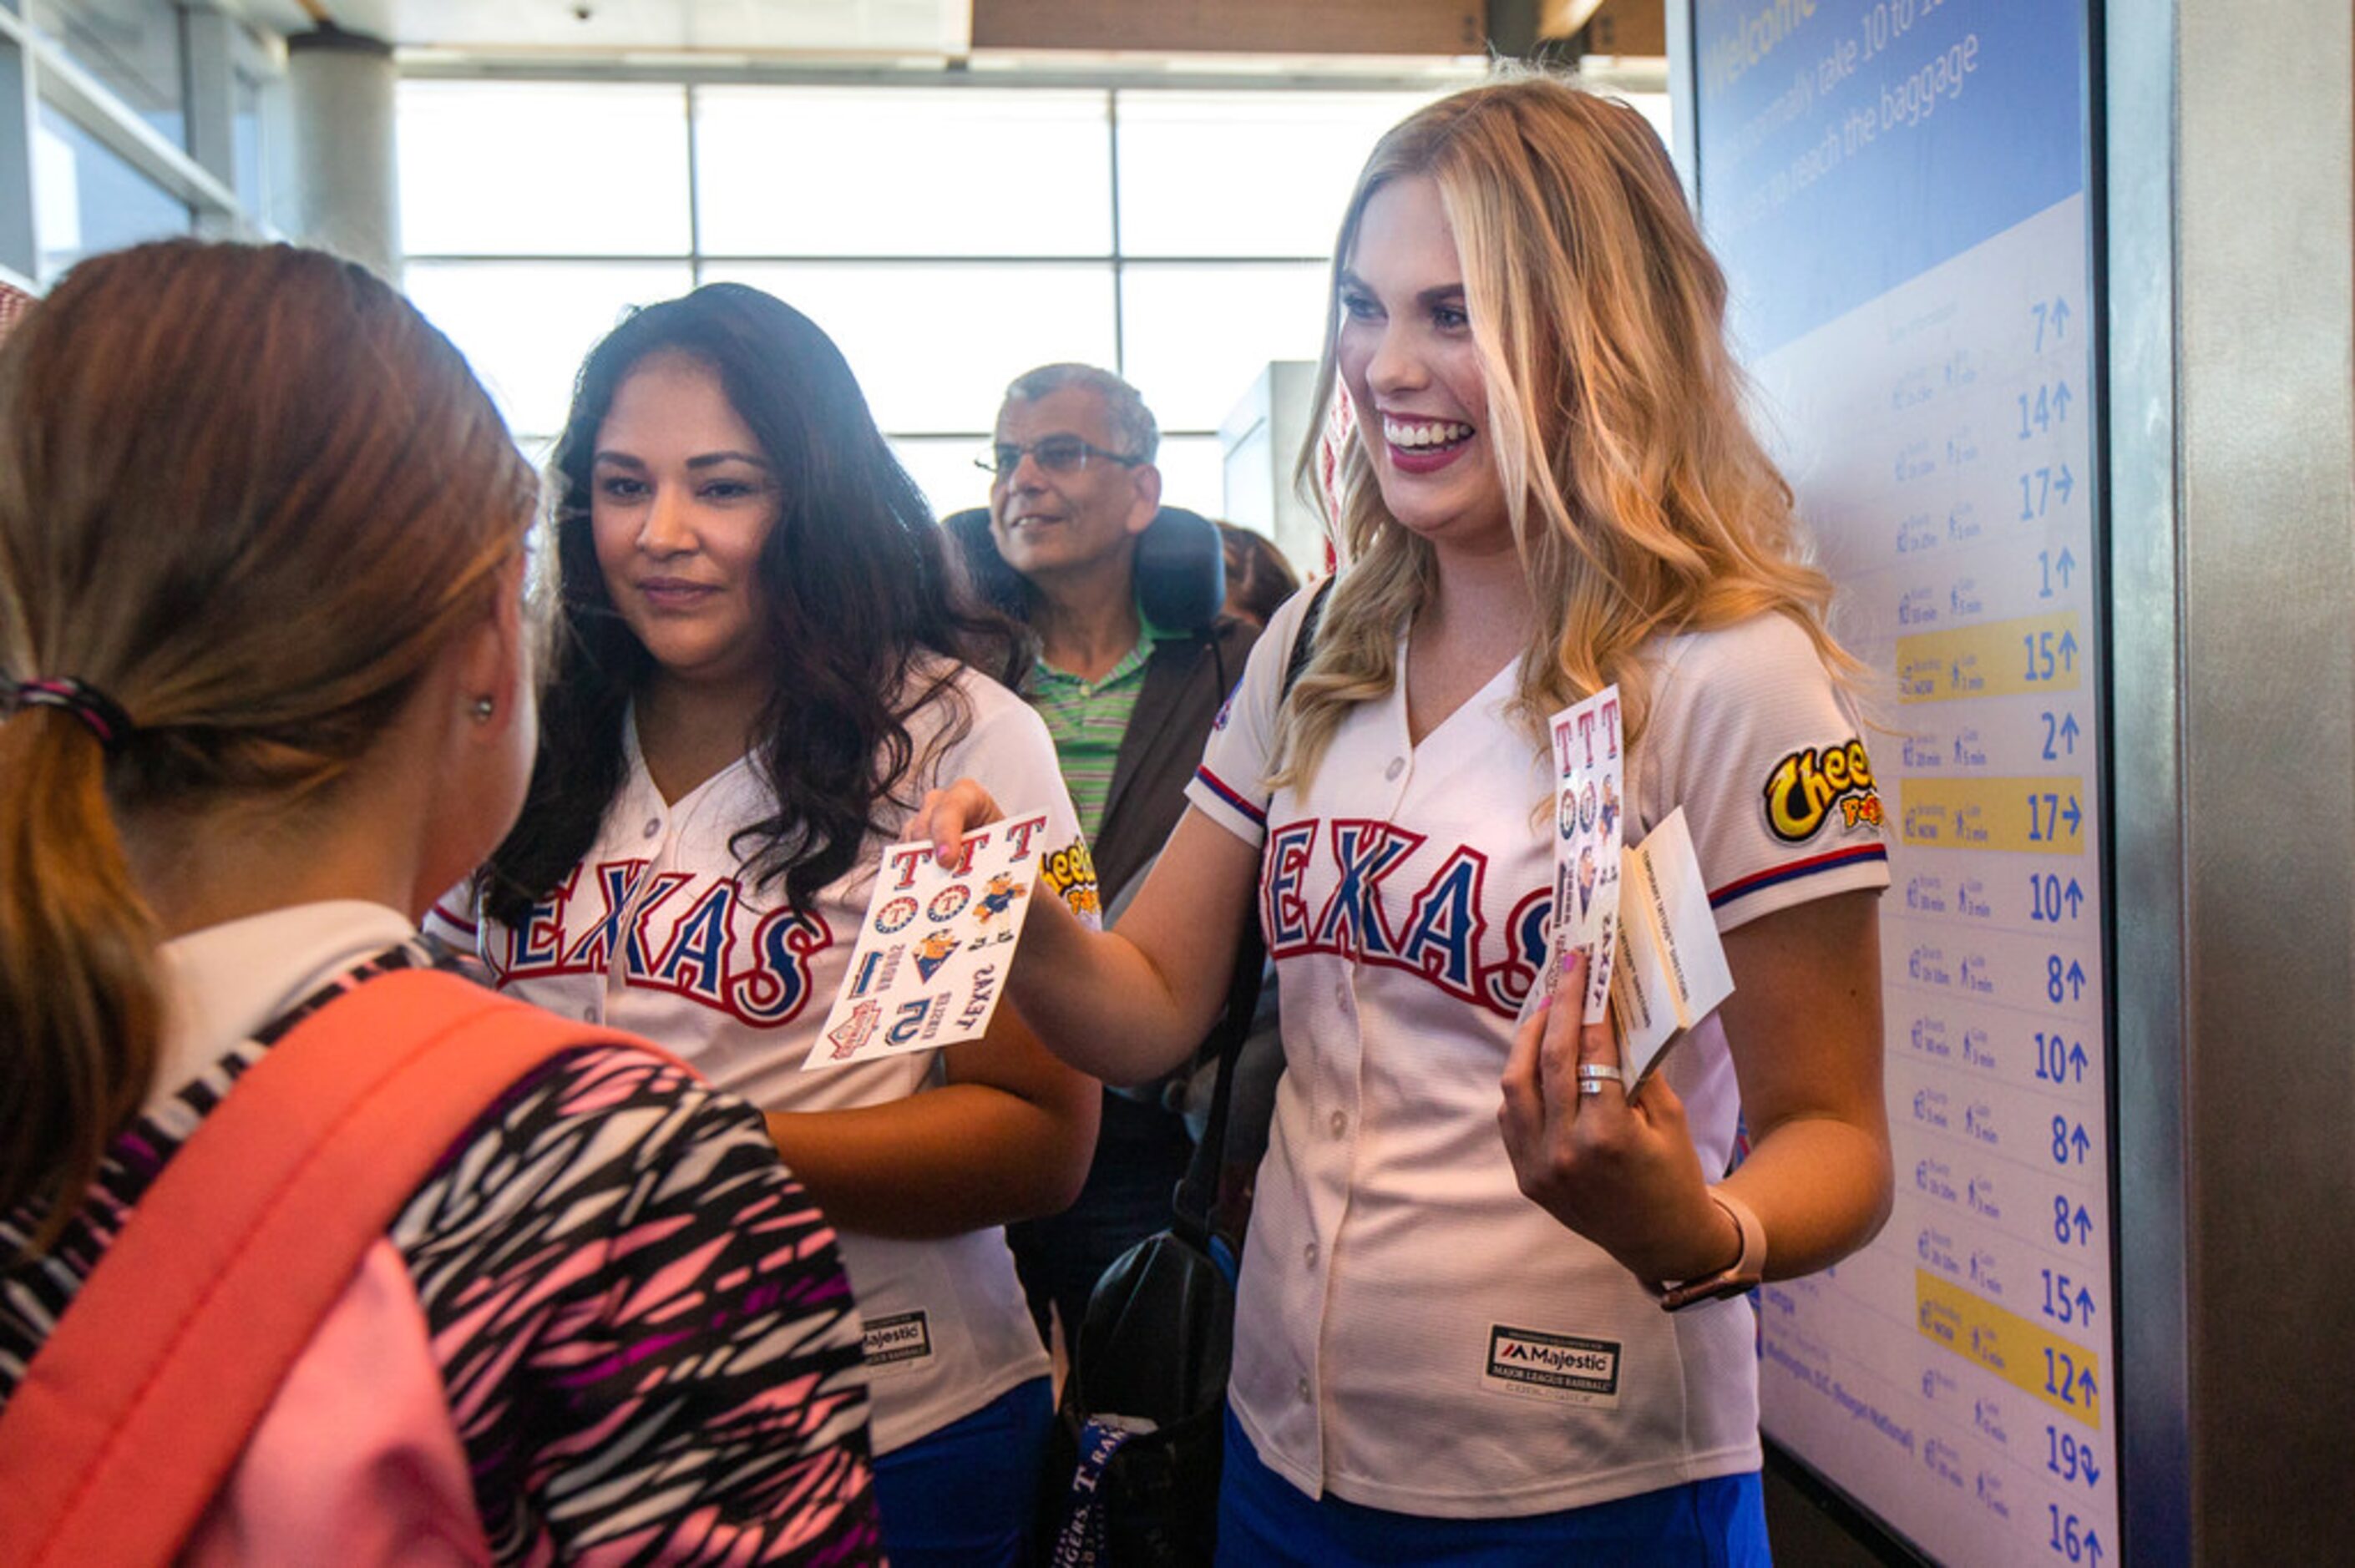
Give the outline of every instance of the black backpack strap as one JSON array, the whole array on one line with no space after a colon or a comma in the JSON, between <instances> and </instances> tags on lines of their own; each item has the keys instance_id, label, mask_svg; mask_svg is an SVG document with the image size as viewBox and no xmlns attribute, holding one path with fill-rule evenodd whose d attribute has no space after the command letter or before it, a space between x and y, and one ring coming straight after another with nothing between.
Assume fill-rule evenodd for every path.
<instances>
[{"instance_id":1,"label":"black backpack strap","mask_svg":"<svg viewBox=\"0 0 2355 1568\"><path fill-rule=\"evenodd\" d=\"M1211 1229L1211 1215L1223 1159L1234 1075L1241 1051L1256 1012L1266 956L1263 934L1254 910L1244 921L1224 1012L1213 1033L1219 1064L1205 1132L1194 1150L1175 1197L1174 1232L1207 1249ZM1287 699L1313 653L1317 629L1334 581L1330 576L1316 588L1289 650L1280 690L1279 705Z\"/></svg>"},{"instance_id":2,"label":"black backpack strap","mask_svg":"<svg viewBox=\"0 0 2355 1568\"><path fill-rule=\"evenodd\" d=\"M1336 579L1328 576L1315 590L1288 653L1287 662L1280 690L1279 703L1287 698L1311 658L1319 623Z\"/></svg>"}]
</instances>

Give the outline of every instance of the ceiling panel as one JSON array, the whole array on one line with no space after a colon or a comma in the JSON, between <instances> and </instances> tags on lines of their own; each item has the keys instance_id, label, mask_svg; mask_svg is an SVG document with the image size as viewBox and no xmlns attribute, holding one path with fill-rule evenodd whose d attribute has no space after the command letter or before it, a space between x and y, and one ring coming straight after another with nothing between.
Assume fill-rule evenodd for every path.
<instances>
[{"instance_id":1,"label":"ceiling panel","mask_svg":"<svg viewBox=\"0 0 2355 1568\"><path fill-rule=\"evenodd\" d=\"M321 15L346 29L382 37L405 48L495 55L639 54L761 55L823 53L963 55L970 44L970 0L247 0L242 9L256 21L283 34L308 31Z\"/></svg>"}]
</instances>

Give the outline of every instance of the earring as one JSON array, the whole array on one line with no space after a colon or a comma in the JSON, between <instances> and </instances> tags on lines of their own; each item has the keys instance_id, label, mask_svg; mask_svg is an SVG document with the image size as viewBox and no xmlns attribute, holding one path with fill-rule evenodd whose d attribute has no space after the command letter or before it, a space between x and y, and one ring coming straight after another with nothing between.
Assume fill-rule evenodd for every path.
<instances>
[{"instance_id":1,"label":"earring","mask_svg":"<svg viewBox=\"0 0 2355 1568\"><path fill-rule=\"evenodd\" d=\"M474 699L470 710L470 715L475 724L485 724L494 716L496 710L495 699L488 695L480 695Z\"/></svg>"}]
</instances>

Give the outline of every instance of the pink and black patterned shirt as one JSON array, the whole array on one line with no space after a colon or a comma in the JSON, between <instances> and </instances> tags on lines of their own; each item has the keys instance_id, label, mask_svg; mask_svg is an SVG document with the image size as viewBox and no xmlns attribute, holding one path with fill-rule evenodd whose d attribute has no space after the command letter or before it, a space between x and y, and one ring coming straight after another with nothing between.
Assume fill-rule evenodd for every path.
<instances>
[{"instance_id":1,"label":"pink and black patterned shirt","mask_svg":"<svg viewBox=\"0 0 2355 1568\"><path fill-rule=\"evenodd\" d=\"M859 1324L830 1225L779 1161L759 1115L659 1057L626 1047L601 1044L561 1054L519 1080L454 1143L387 1230L421 1307L496 1560L842 1564L881 1561L871 1493ZM113 1143L99 1179L59 1244L37 1260L23 1256L39 1217L27 1205L0 1223L0 1405L150 1185L240 1076L306 1014L373 975L435 961L425 940L414 938L343 971L148 1107Z\"/></svg>"}]
</instances>

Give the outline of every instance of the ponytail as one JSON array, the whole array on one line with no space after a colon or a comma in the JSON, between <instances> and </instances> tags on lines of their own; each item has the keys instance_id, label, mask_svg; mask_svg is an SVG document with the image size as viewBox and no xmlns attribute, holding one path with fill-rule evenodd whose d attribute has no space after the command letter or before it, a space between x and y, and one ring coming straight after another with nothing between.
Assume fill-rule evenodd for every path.
<instances>
[{"instance_id":1,"label":"ponytail","mask_svg":"<svg viewBox=\"0 0 2355 1568\"><path fill-rule=\"evenodd\" d=\"M228 810L282 815L340 780L376 745L448 641L474 621L527 530L538 490L529 468L459 353L380 279L318 251L172 240L97 257L78 265L0 344L0 1218L37 1204L13 1227L54 1245L118 1136L153 1092L168 1012L157 948L167 933L133 874L129 845Z\"/></svg>"},{"instance_id":2,"label":"ponytail","mask_svg":"<svg viewBox=\"0 0 2355 1568\"><path fill-rule=\"evenodd\" d=\"M34 1201L46 1209L32 1247L38 1253L54 1242L98 1171L108 1142L133 1116L150 1090L162 1028L155 921L133 885L122 837L105 796L101 743L68 712L27 705L0 724L0 1021L10 1037L5 1072L0 1072L0 1214Z\"/></svg>"}]
</instances>

